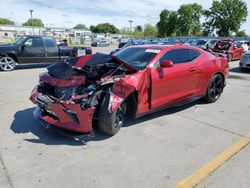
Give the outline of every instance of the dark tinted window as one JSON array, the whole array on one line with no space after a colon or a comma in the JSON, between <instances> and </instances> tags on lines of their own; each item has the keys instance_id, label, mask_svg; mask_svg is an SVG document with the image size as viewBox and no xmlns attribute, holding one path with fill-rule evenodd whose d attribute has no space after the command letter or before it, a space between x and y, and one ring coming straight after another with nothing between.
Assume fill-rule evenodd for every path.
<instances>
[{"instance_id":1,"label":"dark tinted window","mask_svg":"<svg viewBox=\"0 0 250 188\"><path fill-rule=\"evenodd\" d=\"M175 64L185 63L186 62L191 61L191 59L190 54L188 49L175 49L177 50L173 50L169 51L161 57L160 61L165 60L169 60L173 62Z\"/></svg>"},{"instance_id":2,"label":"dark tinted window","mask_svg":"<svg viewBox=\"0 0 250 188\"><path fill-rule=\"evenodd\" d=\"M54 41L50 38L49 37L45 37L44 39L45 45L45 47L50 48L51 47L55 47L56 46Z\"/></svg>"},{"instance_id":3,"label":"dark tinted window","mask_svg":"<svg viewBox=\"0 0 250 188\"><path fill-rule=\"evenodd\" d=\"M33 48L38 47L42 47L42 39L40 38L29 38L25 43L26 46L29 47L35 47Z\"/></svg>"},{"instance_id":4,"label":"dark tinted window","mask_svg":"<svg viewBox=\"0 0 250 188\"><path fill-rule=\"evenodd\" d=\"M177 50L173 50L169 51L160 58L160 61L164 60L164 59L172 61L175 65L176 64L184 63L192 61L198 57L200 56L200 52L196 50L190 49L175 49Z\"/></svg>"},{"instance_id":5,"label":"dark tinted window","mask_svg":"<svg viewBox=\"0 0 250 188\"><path fill-rule=\"evenodd\" d=\"M199 51L191 49L189 49L189 50L191 61L195 59L201 55Z\"/></svg>"}]
</instances>

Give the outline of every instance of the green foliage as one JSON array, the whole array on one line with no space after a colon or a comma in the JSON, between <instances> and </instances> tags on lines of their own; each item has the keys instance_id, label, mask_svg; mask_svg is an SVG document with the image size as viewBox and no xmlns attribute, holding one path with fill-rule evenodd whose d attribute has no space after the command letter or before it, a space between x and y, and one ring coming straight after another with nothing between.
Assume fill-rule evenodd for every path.
<instances>
[{"instance_id":1,"label":"green foliage","mask_svg":"<svg viewBox=\"0 0 250 188\"><path fill-rule=\"evenodd\" d=\"M21 25L26 26L31 26L40 27L44 27L44 25L41 19L35 18L32 20L31 18L29 19L24 23Z\"/></svg>"},{"instance_id":2,"label":"green foliage","mask_svg":"<svg viewBox=\"0 0 250 188\"><path fill-rule=\"evenodd\" d=\"M183 36L194 35L200 35L201 33L201 25L200 18L203 14L204 11L203 10L202 6L196 3L192 3L194 4L189 4L181 5L177 12L178 16L177 21L177 35Z\"/></svg>"},{"instance_id":3,"label":"green foliage","mask_svg":"<svg viewBox=\"0 0 250 188\"><path fill-rule=\"evenodd\" d=\"M157 24L157 28L159 32L159 36L162 37L170 36L175 35L176 30L177 16L177 12L175 11L169 11L165 9L161 12L160 16L160 20Z\"/></svg>"},{"instance_id":4,"label":"green foliage","mask_svg":"<svg viewBox=\"0 0 250 188\"><path fill-rule=\"evenodd\" d=\"M150 24L145 24L144 27L144 33L143 31L144 35L144 36L149 37L156 37L157 35L157 28Z\"/></svg>"},{"instance_id":5,"label":"green foliage","mask_svg":"<svg viewBox=\"0 0 250 188\"><path fill-rule=\"evenodd\" d=\"M176 31L177 19L177 12L175 11L171 11L169 15L168 21L167 24L167 30L166 35L169 36L175 35Z\"/></svg>"},{"instance_id":6,"label":"green foliage","mask_svg":"<svg viewBox=\"0 0 250 188\"><path fill-rule=\"evenodd\" d=\"M165 37L167 36L166 32L167 34L167 25L170 12L171 11L169 11L166 9L165 9L161 11L160 16L160 20L157 24L157 27L159 34L160 37Z\"/></svg>"},{"instance_id":7,"label":"green foliage","mask_svg":"<svg viewBox=\"0 0 250 188\"><path fill-rule=\"evenodd\" d=\"M244 1L240 0L222 0L220 1L214 0L210 9L205 12L206 21L205 24L210 27L210 30L214 31L216 28L218 36L229 36L230 32L234 32L236 33L239 31L241 24L245 22L248 14L247 5Z\"/></svg>"},{"instance_id":8,"label":"green foliage","mask_svg":"<svg viewBox=\"0 0 250 188\"><path fill-rule=\"evenodd\" d=\"M90 30L94 33L110 33L112 34L119 33L119 31L114 25L107 23L103 23L99 24L95 26L91 25L93 26L90 26Z\"/></svg>"},{"instance_id":9,"label":"green foliage","mask_svg":"<svg viewBox=\"0 0 250 188\"><path fill-rule=\"evenodd\" d=\"M119 34L128 35L132 34L131 33L130 29L128 27L124 27L119 30Z\"/></svg>"},{"instance_id":10,"label":"green foliage","mask_svg":"<svg viewBox=\"0 0 250 188\"><path fill-rule=\"evenodd\" d=\"M248 36L245 31L238 31L235 36L238 37L248 37Z\"/></svg>"},{"instance_id":11,"label":"green foliage","mask_svg":"<svg viewBox=\"0 0 250 188\"><path fill-rule=\"evenodd\" d=\"M88 29L85 24L82 24L81 23L77 24L74 28L75 29Z\"/></svg>"},{"instance_id":12,"label":"green foliage","mask_svg":"<svg viewBox=\"0 0 250 188\"><path fill-rule=\"evenodd\" d=\"M143 30L142 26L141 25L137 25L135 28L135 31L142 32Z\"/></svg>"},{"instance_id":13,"label":"green foliage","mask_svg":"<svg viewBox=\"0 0 250 188\"><path fill-rule=\"evenodd\" d=\"M8 19L4 18L0 18L0 25L14 25L14 22Z\"/></svg>"}]
</instances>

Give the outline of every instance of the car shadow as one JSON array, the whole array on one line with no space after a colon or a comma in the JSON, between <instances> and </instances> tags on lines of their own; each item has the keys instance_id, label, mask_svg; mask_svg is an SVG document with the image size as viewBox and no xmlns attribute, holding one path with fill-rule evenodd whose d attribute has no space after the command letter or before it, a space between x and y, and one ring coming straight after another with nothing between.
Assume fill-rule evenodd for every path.
<instances>
[{"instance_id":1,"label":"car shadow","mask_svg":"<svg viewBox=\"0 0 250 188\"><path fill-rule=\"evenodd\" d=\"M250 70L243 70L239 67L235 67L228 70L231 72L236 73L249 74L250 74Z\"/></svg>"},{"instance_id":2,"label":"car shadow","mask_svg":"<svg viewBox=\"0 0 250 188\"><path fill-rule=\"evenodd\" d=\"M35 107L31 108L30 108L16 112L14 116L14 119L11 125L10 129L16 134L18 134L31 133L37 137L38 138L31 138L33 139L25 138L24 140L28 141L29 142L48 145L63 145L80 146L86 143L83 141L68 137L59 134L55 134L51 132L46 130L36 122L33 116L33 112L35 109Z\"/></svg>"},{"instance_id":3,"label":"car shadow","mask_svg":"<svg viewBox=\"0 0 250 188\"><path fill-rule=\"evenodd\" d=\"M86 145L87 141L76 139L73 137L66 136L61 134L57 134L56 132L52 132L45 129L40 125L36 122L33 116L33 112L35 109L35 107L30 108L16 112L14 116L14 119L11 125L10 129L16 134L31 133L37 137L37 138L28 139L30 138L23 139L29 142L40 144L51 145L62 145L79 146ZM124 128L144 122L149 121L156 118L173 114L184 110L197 105L202 105L205 103L200 100L181 106L168 108L160 111L154 112L139 118L135 119L128 119L125 123L123 127ZM94 128L95 136L91 141L100 141L111 138L111 136L103 134L97 129L95 124Z\"/></svg>"},{"instance_id":4,"label":"car shadow","mask_svg":"<svg viewBox=\"0 0 250 188\"><path fill-rule=\"evenodd\" d=\"M201 99L181 106L177 106L171 107L157 111L151 113L141 117L134 119L130 119L129 121L125 123L124 127L127 127L138 124L158 118L164 116L166 116L174 114L184 110L188 109L197 105L205 105L205 104Z\"/></svg>"}]
</instances>

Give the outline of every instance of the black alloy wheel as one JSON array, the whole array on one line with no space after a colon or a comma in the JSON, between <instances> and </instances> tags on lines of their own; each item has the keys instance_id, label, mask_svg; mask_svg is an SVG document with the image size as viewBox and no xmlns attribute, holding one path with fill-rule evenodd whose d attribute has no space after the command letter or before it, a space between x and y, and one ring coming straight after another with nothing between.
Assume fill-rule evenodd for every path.
<instances>
[{"instance_id":1,"label":"black alloy wheel","mask_svg":"<svg viewBox=\"0 0 250 188\"><path fill-rule=\"evenodd\" d=\"M217 74L213 76L207 89L207 92L205 97L205 101L211 103L212 103L218 100L220 96L223 91L224 85L224 81L223 77L219 74Z\"/></svg>"}]
</instances>

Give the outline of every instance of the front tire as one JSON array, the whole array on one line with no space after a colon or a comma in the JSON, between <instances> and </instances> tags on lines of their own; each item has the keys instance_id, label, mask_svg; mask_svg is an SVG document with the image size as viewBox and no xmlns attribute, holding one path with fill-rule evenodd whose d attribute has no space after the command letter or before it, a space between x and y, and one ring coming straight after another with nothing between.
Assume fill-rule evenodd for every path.
<instances>
[{"instance_id":1,"label":"front tire","mask_svg":"<svg viewBox=\"0 0 250 188\"><path fill-rule=\"evenodd\" d=\"M3 71L11 71L15 69L16 65L16 61L12 58L8 56L2 56L4 57L0 57L0 70Z\"/></svg>"},{"instance_id":2,"label":"front tire","mask_svg":"<svg viewBox=\"0 0 250 188\"><path fill-rule=\"evenodd\" d=\"M127 112L127 105L126 101L123 102L116 111L110 112L109 111L109 106L110 96L108 93L104 98L101 104L98 116L98 126L101 132L106 133L104 134L112 135L112 136L118 133L121 127L123 126L124 122Z\"/></svg>"},{"instance_id":3,"label":"front tire","mask_svg":"<svg viewBox=\"0 0 250 188\"><path fill-rule=\"evenodd\" d=\"M215 74L212 78L208 86L206 94L204 98L204 99L207 103L211 103L216 102L219 98L221 94L223 91L224 85L224 81L223 77L219 74Z\"/></svg>"}]
</instances>

